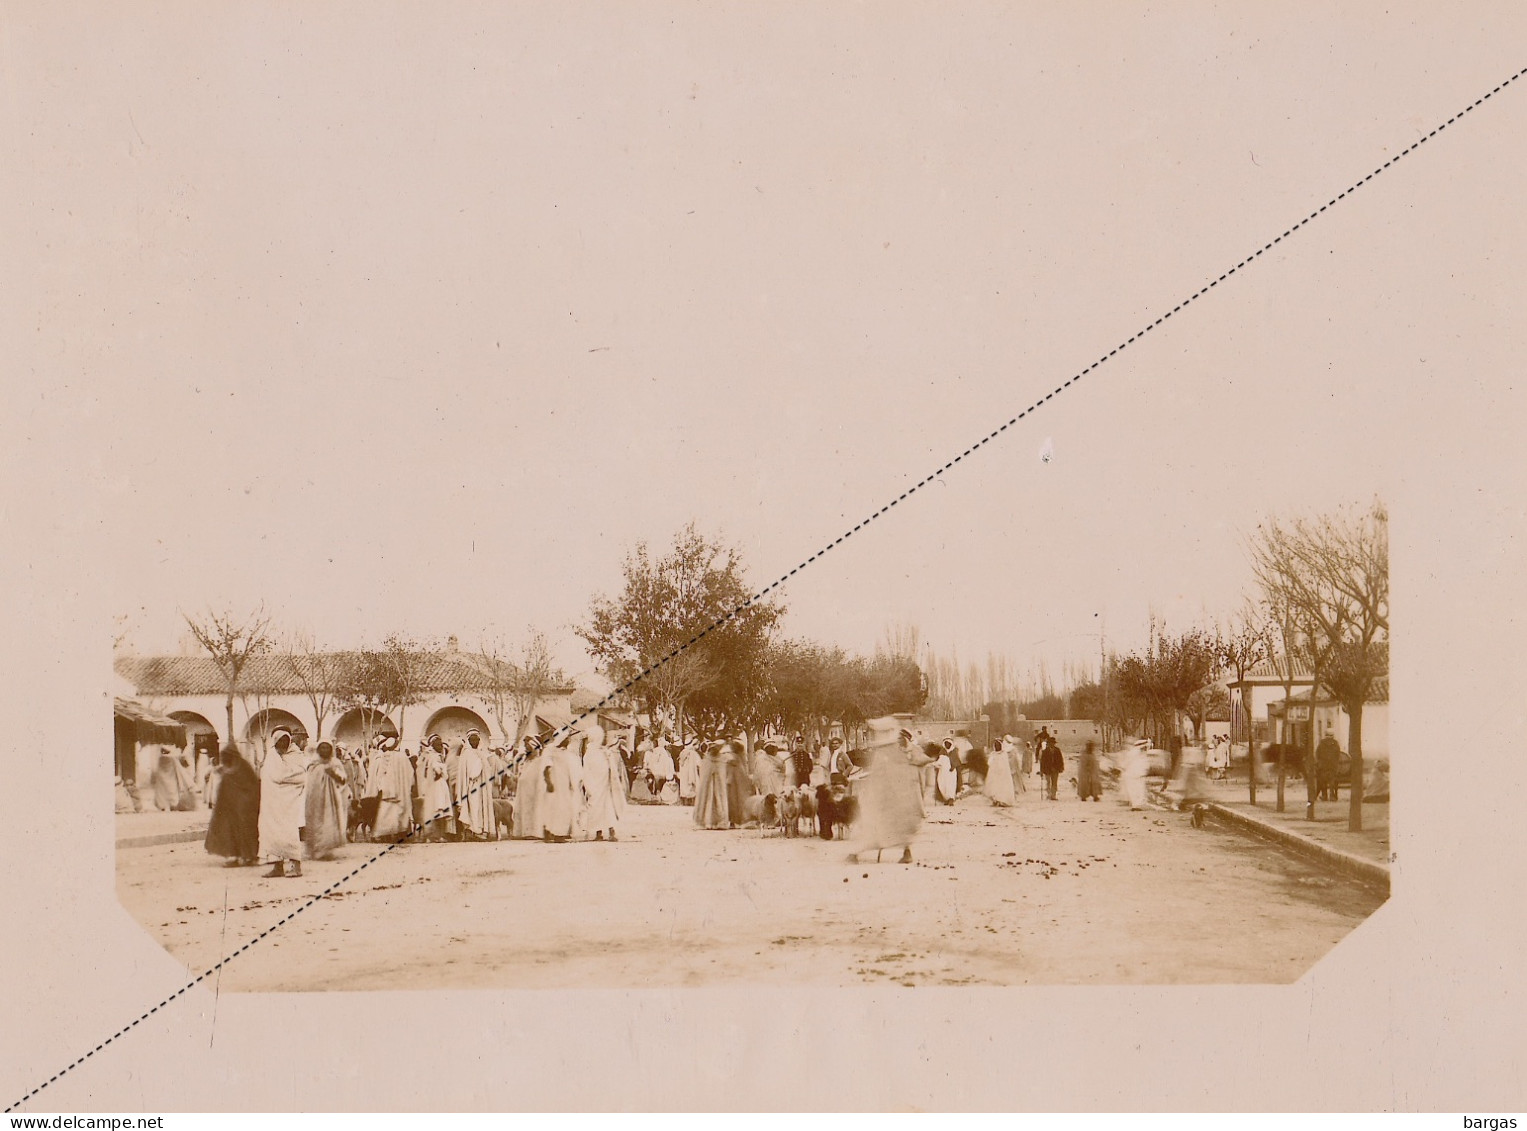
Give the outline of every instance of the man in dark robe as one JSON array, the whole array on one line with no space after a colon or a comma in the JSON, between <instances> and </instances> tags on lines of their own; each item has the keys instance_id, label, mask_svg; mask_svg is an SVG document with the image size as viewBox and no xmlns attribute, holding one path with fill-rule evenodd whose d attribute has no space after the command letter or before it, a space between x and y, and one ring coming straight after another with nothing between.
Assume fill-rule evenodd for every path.
<instances>
[{"instance_id":1,"label":"man in dark robe","mask_svg":"<svg viewBox=\"0 0 1527 1131\"><path fill-rule=\"evenodd\" d=\"M258 862L258 821L260 806L260 780L255 770L231 743L221 752L215 772L218 778L215 800L205 841L206 850L211 854L228 857L225 867L252 866Z\"/></svg>"}]
</instances>

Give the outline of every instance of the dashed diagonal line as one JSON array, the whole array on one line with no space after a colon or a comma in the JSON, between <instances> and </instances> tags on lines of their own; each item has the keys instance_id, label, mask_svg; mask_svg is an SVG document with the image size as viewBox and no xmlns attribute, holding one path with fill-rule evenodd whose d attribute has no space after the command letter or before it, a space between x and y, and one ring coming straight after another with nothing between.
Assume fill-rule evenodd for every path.
<instances>
[{"instance_id":1,"label":"dashed diagonal line","mask_svg":"<svg viewBox=\"0 0 1527 1131\"><path fill-rule=\"evenodd\" d=\"M796 575L922 488L936 480L1123 351L1332 208L1527 73L1527 68L1519 70L1324 204L1180 302L938 468L824 546L782 576L723 615L555 732L549 742L571 734L576 726L679 655L785 584ZM301 913L308 910L405 842L401 841L385 847L158 1003L3 1109L8 1114L187 993ZM494 778L475 788L488 788Z\"/></svg>"}]
</instances>

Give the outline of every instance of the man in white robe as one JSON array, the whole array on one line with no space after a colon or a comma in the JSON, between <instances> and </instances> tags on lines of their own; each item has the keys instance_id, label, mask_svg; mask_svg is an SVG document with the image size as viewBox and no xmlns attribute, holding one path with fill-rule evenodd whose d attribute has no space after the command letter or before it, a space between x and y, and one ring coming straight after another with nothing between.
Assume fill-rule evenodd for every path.
<instances>
[{"instance_id":1,"label":"man in white robe","mask_svg":"<svg viewBox=\"0 0 1527 1131\"><path fill-rule=\"evenodd\" d=\"M424 780L423 799L423 822L426 828L426 840L445 840L455 832L455 819L451 783L449 779L444 743L439 735L432 735L420 752L419 762Z\"/></svg>"},{"instance_id":2,"label":"man in white robe","mask_svg":"<svg viewBox=\"0 0 1527 1131\"><path fill-rule=\"evenodd\" d=\"M585 736L570 734L546 755L542 775L545 791L540 799L540 821L546 842L561 842L573 839L578 811L580 758L581 744L586 741ZM572 743L578 743L578 751L572 749Z\"/></svg>"},{"instance_id":3,"label":"man in white robe","mask_svg":"<svg viewBox=\"0 0 1527 1131\"><path fill-rule=\"evenodd\" d=\"M413 828L414 769L408 758L398 747L397 738L379 738L367 778L368 786L379 800L372 832L374 840L395 840L410 834Z\"/></svg>"},{"instance_id":4,"label":"man in white robe","mask_svg":"<svg viewBox=\"0 0 1527 1131\"><path fill-rule=\"evenodd\" d=\"M300 877L302 849L300 833L305 817L306 755L293 743L291 731L279 727L271 734L272 744L261 766L261 793L258 826L261 855L273 866L264 878Z\"/></svg>"},{"instance_id":5,"label":"man in white robe","mask_svg":"<svg viewBox=\"0 0 1527 1131\"><path fill-rule=\"evenodd\" d=\"M602 744L597 736L592 736L586 741L581 762L581 788L583 807L580 825L585 834L592 831L594 840L603 840L607 831L610 842L617 840L617 827L624 816L626 799L624 765L618 748Z\"/></svg>"},{"instance_id":6,"label":"man in white robe","mask_svg":"<svg viewBox=\"0 0 1527 1131\"><path fill-rule=\"evenodd\" d=\"M456 795L458 802L458 819L464 838L493 839L496 834L496 820L493 804L492 769L486 749L481 746L481 734L475 729L468 731L456 765Z\"/></svg>"},{"instance_id":7,"label":"man in white robe","mask_svg":"<svg viewBox=\"0 0 1527 1131\"><path fill-rule=\"evenodd\" d=\"M540 740L529 736L525 741L525 753L516 773L512 834L516 838L540 839L543 834L541 799L545 796L545 782L544 775L545 761Z\"/></svg>"}]
</instances>

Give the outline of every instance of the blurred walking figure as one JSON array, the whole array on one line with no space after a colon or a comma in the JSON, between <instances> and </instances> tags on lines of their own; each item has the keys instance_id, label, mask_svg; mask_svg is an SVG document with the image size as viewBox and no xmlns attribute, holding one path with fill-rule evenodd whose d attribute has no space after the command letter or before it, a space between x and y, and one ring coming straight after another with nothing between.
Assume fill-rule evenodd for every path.
<instances>
[{"instance_id":1,"label":"blurred walking figure","mask_svg":"<svg viewBox=\"0 0 1527 1131\"><path fill-rule=\"evenodd\" d=\"M701 755L692 739L683 746L678 758L678 778L680 803L686 805L696 804L701 774ZM670 747L670 753L675 748Z\"/></svg>"},{"instance_id":2,"label":"blurred walking figure","mask_svg":"<svg viewBox=\"0 0 1527 1131\"><path fill-rule=\"evenodd\" d=\"M1164 792L1172 796L1178 809L1185 809L1208 796L1203 768L1204 750L1197 746L1190 746L1183 749L1176 773Z\"/></svg>"},{"instance_id":3,"label":"blurred walking figure","mask_svg":"<svg viewBox=\"0 0 1527 1131\"><path fill-rule=\"evenodd\" d=\"M334 759L332 744L321 741L317 747L318 760L306 769L304 791L304 845L306 854L310 859L330 860L334 858L334 849L346 842L347 809L341 806L340 788L347 779L341 764Z\"/></svg>"},{"instance_id":4,"label":"blurred walking figure","mask_svg":"<svg viewBox=\"0 0 1527 1131\"><path fill-rule=\"evenodd\" d=\"M779 746L771 742L755 749L753 760L753 780L759 792L766 795L771 794L778 796L784 793L787 785L786 765L793 765L791 758L781 759Z\"/></svg>"},{"instance_id":5,"label":"blurred walking figure","mask_svg":"<svg viewBox=\"0 0 1527 1131\"><path fill-rule=\"evenodd\" d=\"M1137 739L1124 751L1121 769L1121 783L1131 810L1139 810L1145 808L1147 793L1147 778L1149 770L1148 742L1144 739Z\"/></svg>"},{"instance_id":6,"label":"blurred walking figure","mask_svg":"<svg viewBox=\"0 0 1527 1131\"><path fill-rule=\"evenodd\" d=\"M1004 747L1013 763L1012 770L1018 792L1027 792L1026 778L1032 773L1032 756L1027 743L1009 734L1004 737Z\"/></svg>"},{"instance_id":7,"label":"blurred walking figure","mask_svg":"<svg viewBox=\"0 0 1527 1131\"><path fill-rule=\"evenodd\" d=\"M934 777L935 799L943 804L952 805L958 792L958 775L953 756L950 749L950 744L947 739L933 763L935 770Z\"/></svg>"},{"instance_id":8,"label":"blurred walking figure","mask_svg":"<svg viewBox=\"0 0 1527 1131\"><path fill-rule=\"evenodd\" d=\"M152 777L155 808L165 811L192 811L197 807L189 765L183 751L171 752L172 747L160 744L158 757Z\"/></svg>"},{"instance_id":9,"label":"blurred walking figure","mask_svg":"<svg viewBox=\"0 0 1527 1131\"><path fill-rule=\"evenodd\" d=\"M989 756L984 788L985 792L994 805L1011 806L1016 800L1014 783L1010 759L1003 740L997 739Z\"/></svg>"},{"instance_id":10,"label":"blurred walking figure","mask_svg":"<svg viewBox=\"0 0 1527 1131\"><path fill-rule=\"evenodd\" d=\"M1065 770L1064 757L1054 737L1047 735L1047 742L1041 754L1040 769L1045 781L1047 799L1056 801L1057 797L1059 775Z\"/></svg>"},{"instance_id":11,"label":"blurred walking figure","mask_svg":"<svg viewBox=\"0 0 1527 1131\"><path fill-rule=\"evenodd\" d=\"M625 815L626 795L624 763L618 747L603 745L596 736L588 739L583 751L580 782L585 811L580 823L585 832L592 831L595 840L604 840L606 832L610 841L617 840L617 827Z\"/></svg>"},{"instance_id":12,"label":"blurred walking figure","mask_svg":"<svg viewBox=\"0 0 1527 1131\"><path fill-rule=\"evenodd\" d=\"M277 728L271 735L273 744L260 767L261 793L258 823L260 848L265 859L273 865L264 878L300 877L302 850L300 832L305 817L304 800L306 781L305 755L293 744L291 732L285 728Z\"/></svg>"},{"instance_id":13,"label":"blurred walking figure","mask_svg":"<svg viewBox=\"0 0 1527 1131\"><path fill-rule=\"evenodd\" d=\"M1083 800L1101 801L1102 783L1095 742L1087 741L1079 758L1077 780L1078 797Z\"/></svg>"},{"instance_id":14,"label":"blurred walking figure","mask_svg":"<svg viewBox=\"0 0 1527 1131\"><path fill-rule=\"evenodd\" d=\"M699 767L699 778L696 795L694 821L697 826L708 829L724 829L731 825L725 767L723 757L724 743L710 743Z\"/></svg>"},{"instance_id":15,"label":"blurred walking figure","mask_svg":"<svg viewBox=\"0 0 1527 1131\"><path fill-rule=\"evenodd\" d=\"M866 723L869 737L865 753L868 765L856 791L859 811L853 830L856 845L848 860L855 863L864 852L876 851L877 863L886 848L903 848L900 863L912 863L911 846L923 819L919 768L928 761L928 756L916 748L910 730L899 729L895 718L883 717Z\"/></svg>"},{"instance_id":16,"label":"blurred walking figure","mask_svg":"<svg viewBox=\"0 0 1527 1131\"><path fill-rule=\"evenodd\" d=\"M230 744L222 750L213 772L218 784L205 842L207 853L228 857L225 867L251 866L257 863L259 852L258 826L261 788L259 776L234 745Z\"/></svg>"},{"instance_id":17,"label":"blurred walking figure","mask_svg":"<svg viewBox=\"0 0 1527 1131\"><path fill-rule=\"evenodd\" d=\"M753 782L745 763L745 746L741 741L733 739L723 745L722 758L727 798L727 807L730 827L736 827L742 822L745 809L745 799L755 793Z\"/></svg>"}]
</instances>

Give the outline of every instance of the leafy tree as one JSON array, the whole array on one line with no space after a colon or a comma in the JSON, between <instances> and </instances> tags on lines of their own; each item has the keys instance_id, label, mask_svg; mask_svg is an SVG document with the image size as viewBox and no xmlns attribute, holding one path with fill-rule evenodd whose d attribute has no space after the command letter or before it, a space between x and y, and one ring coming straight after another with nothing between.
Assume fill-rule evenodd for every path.
<instances>
[{"instance_id":1,"label":"leafy tree","mask_svg":"<svg viewBox=\"0 0 1527 1131\"><path fill-rule=\"evenodd\" d=\"M1068 706L1068 717L1075 719L1085 719L1096 723L1101 727L1105 720L1105 707L1106 703L1103 685L1096 681L1088 680L1075 687L1070 694Z\"/></svg>"},{"instance_id":2,"label":"leafy tree","mask_svg":"<svg viewBox=\"0 0 1527 1131\"><path fill-rule=\"evenodd\" d=\"M1200 629L1194 629L1176 636L1168 636L1164 630L1154 633L1150 646L1144 655L1131 653L1118 662L1117 676L1124 699L1154 729L1157 741L1175 730L1178 717L1189 712L1194 696L1211 683L1219 673L1219 643L1217 636Z\"/></svg>"},{"instance_id":3,"label":"leafy tree","mask_svg":"<svg viewBox=\"0 0 1527 1131\"><path fill-rule=\"evenodd\" d=\"M656 561L643 542L623 562L624 586L618 597L595 596L585 622L575 630L604 674L619 688L628 690L655 715L666 706L681 720L688 711L715 727L730 727L758 717L762 709L762 682L767 648L784 608L769 600L754 600L738 551L699 533L692 522L678 533L670 550Z\"/></svg>"}]
</instances>

